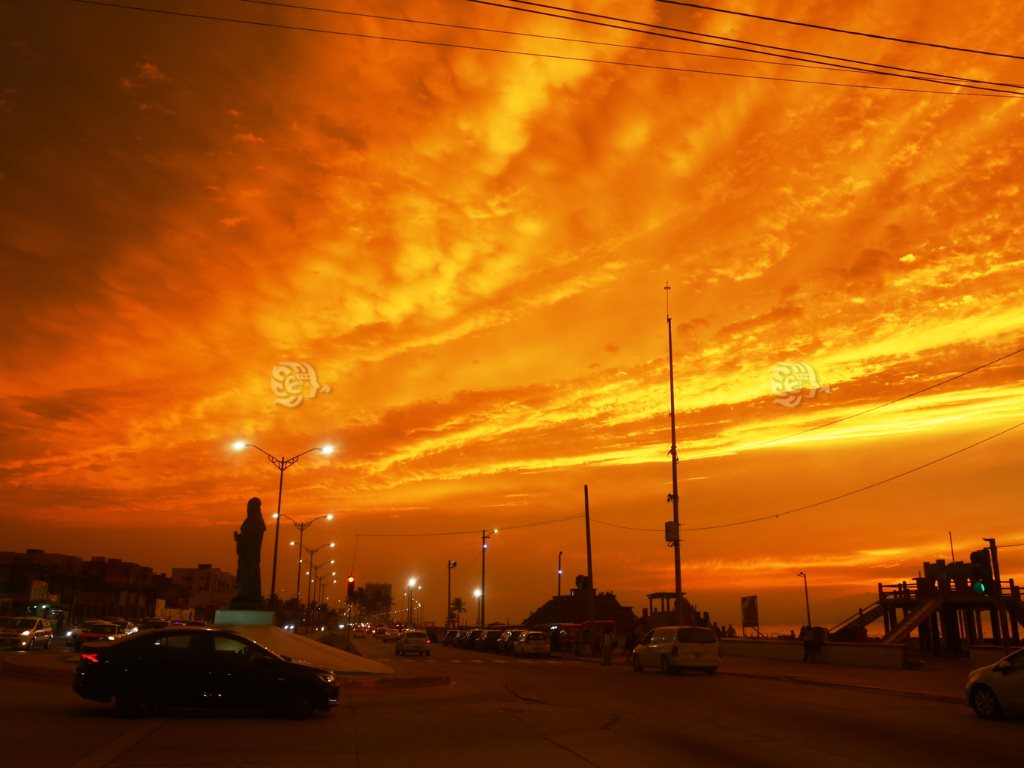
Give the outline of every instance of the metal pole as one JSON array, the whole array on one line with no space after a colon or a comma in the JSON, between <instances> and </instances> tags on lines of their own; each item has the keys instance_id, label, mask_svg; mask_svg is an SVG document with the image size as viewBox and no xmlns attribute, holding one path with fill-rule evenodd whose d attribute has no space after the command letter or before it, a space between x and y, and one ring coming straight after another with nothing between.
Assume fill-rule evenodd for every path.
<instances>
[{"instance_id":1,"label":"metal pole","mask_svg":"<svg viewBox=\"0 0 1024 768\"><path fill-rule=\"evenodd\" d=\"M275 520L275 533L272 566L272 576L270 593L271 605L276 597L276 581L278 552L279 534L281 514L281 506L283 490L283 478L287 460L283 456L278 464L279 472L279 491L277 503L277 512Z\"/></svg>"},{"instance_id":2,"label":"metal pole","mask_svg":"<svg viewBox=\"0 0 1024 768\"><path fill-rule=\"evenodd\" d=\"M587 590L587 598L588 616L591 623L591 632L594 632L594 623L596 619L595 591L593 578L590 524L589 497L588 487L585 483L584 488L585 518L586 541L587 555L587 577L588 581Z\"/></svg>"},{"instance_id":3,"label":"metal pole","mask_svg":"<svg viewBox=\"0 0 1024 768\"><path fill-rule=\"evenodd\" d=\"M807 583L807 576L805 572L800 572L798 575L803 577L805 593L805 601L807 622L807 626L811 628L811 617L809 605L809 595Z\"/></svg>"},{"instance_id":4,"label":"metal pole","mask_svg":"<svg viewBox=\"0 0 1024 768\"><path fill-rule=\"evenodd\" d=\"M563 552L559 550L558 557L557 584L557 596L561 597L561 580L563 571L562 566L562 560Z\"/></svg>"},{"instance_id":5,"label":"metal pole","mask_svg":"<svg viewBox=\"0 0 1024 768\"><path fill-rule=\"evenodd\" d=\"M301 604L301 589L300 585L301 575L301 567L303 560L303 544L302 544L305 527L303 526L298 526L300 531L297 571L296 593L297 607Z\"/></svg>"},{"instance_id":6,"label":"metal pole","mask_svg":"<svg viewBox=\"0 0 1024 768\"><path fill-rule=\"evenodd\" d=\"M487 538L486 530L482 530L482 564L481 593L479 603L479 621L478 626L483 627L485 618L485 585Z\"/></svg>"},{"instance_id":7,"label":"metal pole","mask_svg":"<svg viewBox=\"0 0 1024 768\"><path fill-rule=\"evenodd\" d=\"M670 388L671 426L671 445L670 452L672 463L672 491L671 498L673 509L673 522L676 539L671 544L674 551L675 584L676 602L676 618L678 624L684 624L683 611L681 577L681 562L679 532L679 513L678 462L675 407L674 398L674 377L672 331L672 324L671 317L668 313L668 293L670 286L666 283L666 317L668 330Z\"/></svg>"}]
</instances>

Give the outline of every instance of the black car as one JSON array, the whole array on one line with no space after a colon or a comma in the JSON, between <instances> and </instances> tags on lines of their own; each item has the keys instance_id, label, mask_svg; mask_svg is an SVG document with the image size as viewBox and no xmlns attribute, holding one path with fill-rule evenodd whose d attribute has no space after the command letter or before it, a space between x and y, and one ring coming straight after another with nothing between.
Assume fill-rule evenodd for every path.
<instances>
[{"instance_id":1,"label":"black car","mask_svg":"<svg viewBox=\"0 0 1024 768\"><path fill-rule=\"evenodd\" d=\"M291 718L309 717L316 710L325 711L338 703L339 684L331 670L295 662L285 656L281 656L237 633L225 630L179 626L143 631L106 643L85 643L81 650L81 660L75 672L73 688L83 698L104 702L114 701L117 711L124 716L144 716L159 708L256 708L272 710Z\"/></svg>"}]
</instances>

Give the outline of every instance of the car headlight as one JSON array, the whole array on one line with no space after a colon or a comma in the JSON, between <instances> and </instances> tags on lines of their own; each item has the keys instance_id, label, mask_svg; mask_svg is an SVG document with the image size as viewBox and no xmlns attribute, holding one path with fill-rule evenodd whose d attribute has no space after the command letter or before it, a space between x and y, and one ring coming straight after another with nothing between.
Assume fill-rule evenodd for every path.
<instances>
[{"instance_id":1,"label":"car headlight","mask_svg":"<svg viewBox=\"0 0 1024 768\"><path fill-rule=\"evenodd\" d=\"M326 684L331 685L335 682L335 675L328 673L319 673L315 676L322 682Z\"/></svg>"},{"instance_id":2,"label":"car headlight","mask_svg":"<svg viewBox=\"0 0 1024 768\"><path fill-rule=\"evenodd\" d=\"M29 630L25 630L20 633L22 635L20 636L26 637L30 635L30 631Z\"/></svg>"}]
</instances>

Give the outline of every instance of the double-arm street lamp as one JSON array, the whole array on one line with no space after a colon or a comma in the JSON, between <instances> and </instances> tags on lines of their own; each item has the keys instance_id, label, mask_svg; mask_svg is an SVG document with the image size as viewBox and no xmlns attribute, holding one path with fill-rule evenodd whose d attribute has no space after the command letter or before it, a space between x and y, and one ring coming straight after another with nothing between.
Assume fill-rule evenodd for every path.
<instances>
[{"instance_id":1,"label":"double-arm street lamp","mask_svg":"<svg viewBox=\"0 0 1024 768\"><path fill-rule=\"evenodd\" d=\"M333 519L333 514L327 514L318 516L310 520L303 522L299 522L285 514L281 516L289 520L300 532L298 543L298 560L297 567L296 598L297 602L300 601L300 589L302 557L303 546L302 541L304 531L314 523L321 519L325 519L329 521ZM289 544L293 546L297 543L293 541Z\"/></svg>"},{"instance_id":2,"label":"double-arm street lamp","mask_svg":"<svg viewBox=\"0 0 1024 768\"><path fill-rule=\"evenodd\" d=\"M275 528L272 570L272 578L270 591L271 599L276 599L276 585L278 546L284 471L297 462L299 458L313 451L319 451L328 455L333 452L333 446L327 445L311 448L290 458L277 458L258 446L239 440L234 443L232 447L238 452L246 448L253 448L264 454L280 472L277 510L275 514Z\"/></svg>"},{"instance_id":3,"label":"double-arm street lamp","mask_svg":"<svg viewBox=\"0 0 1024 768\"><path fill-rule=\"evenodd\" d=\"M316 566L313 565L313 558L317 552L326 547L335 548L335 542L329 542L314 548L305 547L305 551L309 554L309 575L307 591L307 609L310 605L310 602L312 590L312 586L314 575L314 570Z\"/></svg>"}]
</instances>

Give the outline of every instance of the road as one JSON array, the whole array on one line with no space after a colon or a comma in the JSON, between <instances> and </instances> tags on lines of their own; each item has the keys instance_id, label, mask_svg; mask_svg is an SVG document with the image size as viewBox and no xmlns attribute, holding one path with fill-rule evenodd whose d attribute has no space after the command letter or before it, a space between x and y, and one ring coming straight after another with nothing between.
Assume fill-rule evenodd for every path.
<instances>
[{"instance_id":1,"label":"road","mask_svg":"<svg viewBox=\"0 0 1024 768\"><path fill-rule=\"evenodd\" d=\"M434 646L431 658L394 656L394 646L373 639L356 641L361 653L393 665L399 675L451 675L451 687L347 691L335 711L300 723L264 716L179 714L142 721L119 721L109 707L77 699L68 684L0 677L5 763L98 768L102 766L271 766L390 768L394 766L483 766L636 767L662 764L692 766L918 766L1013 765L1019 760L1024 721L984 722L964 706L905 697L737 676L637 674L622 663L609 667L567 659L518 659Z\"/></svg>"}]
</instances>

